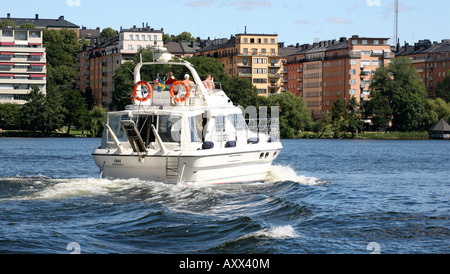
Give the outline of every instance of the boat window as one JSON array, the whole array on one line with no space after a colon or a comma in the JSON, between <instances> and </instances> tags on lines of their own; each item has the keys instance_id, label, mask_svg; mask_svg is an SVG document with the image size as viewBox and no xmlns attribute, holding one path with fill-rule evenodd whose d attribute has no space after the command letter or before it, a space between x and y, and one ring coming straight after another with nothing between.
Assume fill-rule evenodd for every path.
<instances>
[{"instance_id":1,"label":"boat window","mask_svg":"<svg viewBox=\"0 0 450 274\"><path fill-rule=\"evenodd\" d=\"M128 115L124 115L118 114L120 115L115 114L117 115L109 115L108 120L108 124L115 135L120 142L127 142L127 137L120 123L121 120L129 120L129 119ZM107 141L111 143L113 143L114 142L112 136L108 133L107 135L108 137Z\"/></svg>"},{"instance_id":2,"label":"boat window","mask_svg":"<svg viewBox=\"0 0 450 274\"><path fill-rule=\"evenodd\" d=\"M225 131L225 117L221 115L215 117L215 129L217 133L220 133Z\"/></svg>"},{"instance_id":3,"label":"boat window","mask_svg":"<svg viewBox=\"0 0 450 274\"><path fill-rule=\"evenodd\" d=\"M203 119L202 114L199 115L187 118L189 119L190 129L191 138L191 142L202 142L203 126L202 121L203 123Z\"/></svg>"},{"instance_id":4,"label":"boat window","mask_svg":"<svg viewBox=\"0 0 450 274\"><path fill-rule=\"evenodd\" d=\"M162 141L165 142L180 142L181 140L181 127L182 121L181 116L176 116L161 115L159 118L158 129L158 133L160 136Z\"/></svg>"}]
</instances>

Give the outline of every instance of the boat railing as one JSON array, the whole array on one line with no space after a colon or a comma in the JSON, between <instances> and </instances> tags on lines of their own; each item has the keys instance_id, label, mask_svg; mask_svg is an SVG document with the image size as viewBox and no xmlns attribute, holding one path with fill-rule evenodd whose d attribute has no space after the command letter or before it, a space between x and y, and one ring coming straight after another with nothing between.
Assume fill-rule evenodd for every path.
<instances>
[{"instance_id":1,"label":"boat railing","mask_svg":"<svg viewBox=\"0 0 450 274\"><path fill-rule=\"evenodd\" d=\"M279 118L259 118L257 119L246 119L249 130L258 135L258 137L260 140L263 136L266 137L268 142L273 142L280 141L280 131Z\"/></svg>"}]
</instances>

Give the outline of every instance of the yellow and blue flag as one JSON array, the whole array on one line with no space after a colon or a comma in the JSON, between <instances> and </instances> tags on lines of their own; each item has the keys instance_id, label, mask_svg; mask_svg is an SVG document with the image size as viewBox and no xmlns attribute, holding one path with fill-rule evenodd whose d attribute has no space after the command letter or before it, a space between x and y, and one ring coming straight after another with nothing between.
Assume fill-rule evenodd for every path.
<instances>
[{"instance_id":1,"label":"yellow and blue flag","mask_svg":"<svg viewBox=\"0 0 450 274\"><path fill-rule=\"evenodd\" d=\"M164 84L163 84L161 79L158 74L158 92L161 92L165 90L166 88Z\"/></svg>"}]
</instances>

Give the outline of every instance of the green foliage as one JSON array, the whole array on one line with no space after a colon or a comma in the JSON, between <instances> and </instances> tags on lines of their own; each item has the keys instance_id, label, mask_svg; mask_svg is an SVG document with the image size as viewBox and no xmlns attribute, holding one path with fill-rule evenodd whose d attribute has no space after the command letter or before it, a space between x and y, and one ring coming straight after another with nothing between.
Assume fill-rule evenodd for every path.
<instances>
[{"instance_id":1,"label":"green foliage","mask_svg":"<svg viewBox=\"0 0 450 274\"><path fill-rule=\"evenodd\" d=\"M302 98L296 97L290 92L285 93L277 94L270 95L266 100L267 106L279 106L280 110L280 128L281 138L296 138L300 130L304 130L310 127L312 123L312 119L311 112L307 110L306 104Z\"/></svg>"},{"instance_id":2,"label":"green foliage","mask_svg":"<svg viewBox=\"0 0 450 274\"><path fill-rule=\"evenodd\" d=\"M0 128L4 130L9 129L18 129L18 128L20 121L20 112L21 106L16 104L8 103L1 104L0 102Z\"/></svg>"},{"instance_id":3,"label":"green foliage","mask_svg":"<svg viewBox=\"0 0 450 274\"><path fill-rule=\"evenodd\" d=\"M118 32L110 27L106 27L108 28L104 28L100 34L100 37L111 37L120 35L118 33Z\"/></svg>"},{"instance_id":4,"label":"green foliage","mask_svg":"<svg viewBox=\"0 0 450 274\"><path fill-rule=\"evenodd\" d=\"M7 19L2 19L4 20L0 20L0 28L5 28L10 27L15 28L17 27L15 23L11 20Z\"/></svg>"},{"instance_id":5,"label":"green foliage","mask_svg":"<svg viewBox=\"0 0 450 274\"><path fill-rule=\"evenodd\" d=\"M45 116L44 117L45 109L45 97L37 86L33 86L31 91L27 96L27 103L22 106L20 113L21 117L20 121L21 129L32 130L30 131L36 132L41 126L44 122Z\"/></svg>"},{"instance_id":6,"label":"green foliage","mask_svg":"<svg viewBox=\"0 0 450 274\"><path fill-rule=\"evenodd\" d=\"M95 106L89 113L90 118L89 125L87 129L90 130L92 136L95 137L101 137L103 130L107 112L106 109L103 108L99 106Z\"/></svg>"},{"instance_id":7,"label":"green foliage","mask_svg":"<svg viewBox=\"0 0 450 274\"><path fill-rule=\"evenodd\" d=\"M110 109L115 111L118 110L122 110L131 103L131 99L132 91L134 83L133 74L133 70L135 66L134 62L128 61L130 62L126 62L117 68L115 71L113 79L114 83L114 90L112 93L112 101L109 107Z\"/></svg>"},{"instance_id":8,"label":"green foliage","mask_svg":"<svg viewBox=\"0 0 450 274\"><path fill-rule=\"evenodd\" d=\"M45 98L44 105L44 111L43 115L44 117L43 122L40 129L45 132L46 135L55 130L62 127L64 120L64 116L65 110L63 106L64 100L63 96L59 91L53 90L48 90Z\"/></svg>"},{"instance_id":9,"label":"green foliage","mask_svg":"<svg viewBox=\"0 0 450 274\"><path fill-rule=\"evenodd\" d=\"M442 82L438 83L437 89L437 93L436 95L444 100L448 103L450 103L450 70L448 70L446 74L446 76Z\"/></svg>"},{"instance_id":10,"label":"green foliage","mask_svg":"<svg viewBox=\"0 0 450 274\"><path fill-rule=\"evenodd\" d=\"M197 40L192 35L190 32L183 32L176 36L171 36L168 34L164 34L164 38L163 36L164 41L173 42L178 42L176 41L185 42L189 42Z\"/></svg>"},{"instance_id":11,"label":"green foliage","mask_svg":"<svg viewBox=\"0 0 450 274\"><path fill-rule=\"evenodd\" d=\"M49 89L63 86L67 89L75 88L76 83L76 61L77 53L81 48L82 44L78 40L77 34L72 30L65 29L59 30L49 30L45 29L43 33L43 40L47 53L47 84Z\"/></svg>"},{"instance_id":12,"label":"green foliage","mask_svg":"<svg viewBox=\"0 0 450 274\"><path fill-rule=\"evenodd\" d=\"M417 72L411 65L411 61L407 58L402 57L393 59L387 68L383 67L376 70L375 74L372 79L371 90L371 101L368 108L369 113L366 113L367 116L374 115L375 121L379 127L384 125L388 119L392 116L392 129L400 131L406 131L423 130L425 127L425 107L426 89Z\"/></svg>"},{"instance_id":13,"label":"green foliage","mask_svg":"<svg viewBox=\"0 0 450 274\"><path fill-rule=\"evenodd\" d=\"M64 121L65 125L69 127L68 128L67 134L70 134L70 130L72 125L80 129L86 129L88 121L88 112L87 105L84 99L78 91L74 90L67 90L64 94L64 103L63 105L66 111Z\"/></svg>"}]
</instances>

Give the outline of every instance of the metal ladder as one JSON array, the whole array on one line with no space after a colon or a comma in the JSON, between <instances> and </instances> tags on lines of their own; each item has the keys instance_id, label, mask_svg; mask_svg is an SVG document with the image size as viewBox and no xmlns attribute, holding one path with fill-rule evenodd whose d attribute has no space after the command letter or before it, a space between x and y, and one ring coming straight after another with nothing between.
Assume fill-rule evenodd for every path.
<instances>
[{"instance_id":1,"label":"metal ladder","mask_svg":"<svg viewBox=\"0 0 450 274\"><path fill-rule=\"evenodd\" d=\"M178 169L179 163L179 156L177 157L172 157L166 156L166 181L170 180L172 181L173 180L178 181L179 175L179 167Z\"/></svg>"}]
</instances>

